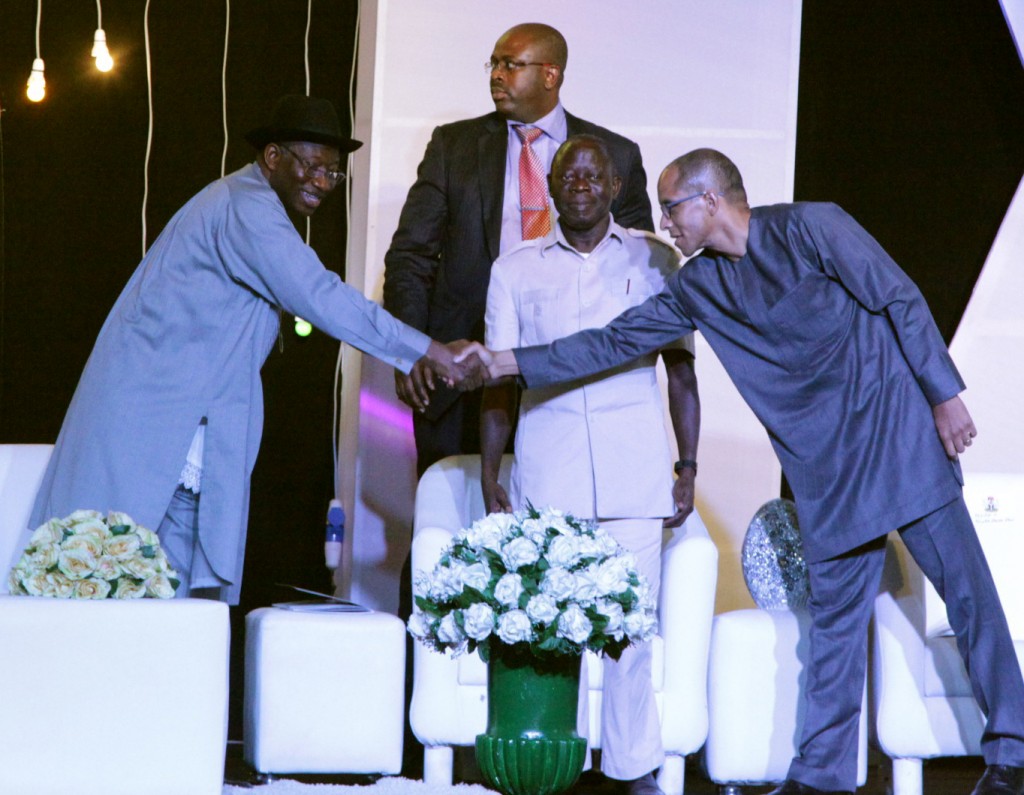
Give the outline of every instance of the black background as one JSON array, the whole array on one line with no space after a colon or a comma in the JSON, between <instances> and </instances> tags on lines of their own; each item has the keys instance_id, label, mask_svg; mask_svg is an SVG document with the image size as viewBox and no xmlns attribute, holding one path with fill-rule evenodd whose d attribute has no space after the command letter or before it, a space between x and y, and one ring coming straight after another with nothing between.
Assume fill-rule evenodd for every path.
<instances>
[{"instance_id":1,"label":"black background","mask_svg":"<svg viewBox=\"0 0 1024 795\"><path fill-rule=\"evenodd\" d=\"M950 339L1009 202L1024 170L1024 72L996 0L962 3L915 0L844 3L810 0L803 7L795 194L798 200L835 200L869 229L921 287L945 336ZM89 54L96 18L93 3L49 0L43 6L42 45L48 85L45 102L30 104L23 93L34 54L35 1L4 0L0 10L0 120L2 127L2 220L0 258L0 442L54 442L82 367L108 310L141 256L142 175L148 122L142 1L106 0L103 23L117 66L106 76L94 70ZM240 738L242 619L247 611L284 597L272 583L289 582L323 590L332 587L322 559L323 517L333 489L330 438L333 371L338 344L318 332L300 340L285 325L285 354L273 353L263 370L267 418L254 483L242 604L233 610L232 738ZM224 5L200 0L153 3L150 18L155 118L147 214L149 243L181 204L219 173L223 141L220 84L224 22ZM253 158L241 134L265 120L276 96L306 90L302 52L307 5L296 0L233 0L228 73L229 173ZM345 117L353 50L356 3L315 2L310 44L311 93L331 98ZM311 242L327 266L344 273L345 236L343 202L337 196L318 210Z\"/></svg>"}]
</instances>

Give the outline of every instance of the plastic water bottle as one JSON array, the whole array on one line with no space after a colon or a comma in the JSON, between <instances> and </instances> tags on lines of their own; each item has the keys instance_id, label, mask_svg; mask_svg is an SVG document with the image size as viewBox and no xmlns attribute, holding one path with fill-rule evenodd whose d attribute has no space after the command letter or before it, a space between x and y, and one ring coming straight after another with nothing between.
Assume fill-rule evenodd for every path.
<instances>
[{"instance_id":1,"label":"plastic water bottle","mask_svg":"<svg viewBox=\"0 0 1024 795\"><path fill-rule=\"evenodd\" d=\"M328 508L324 550L326 566L332 570L337 569L341 563L345 526L345 512L340 500L332 499Z\"/></svg>"}]
</instances>

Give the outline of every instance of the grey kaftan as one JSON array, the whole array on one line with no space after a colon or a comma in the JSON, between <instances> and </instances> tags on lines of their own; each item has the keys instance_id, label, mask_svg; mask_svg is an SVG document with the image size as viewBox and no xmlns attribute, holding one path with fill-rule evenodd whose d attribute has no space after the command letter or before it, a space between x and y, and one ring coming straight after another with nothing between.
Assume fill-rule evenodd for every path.
<instances>
[{"instance_id":1,"label":"grey kaftan","mask_svg":"<svg viewBox=\"0 0 1024 795\"><path fill-rule=\"evenodd\" d=\"M271 350L278 331L278 308L302 317L329 334L406 372L428 347L430 338L404 325L325 268L311 248L305 245L257 164L253 163L207 186L175 214L135 271L104 323L70 405L32 514L32 526L79 509L121 510L155 531L173 496L196 428L207 417L199 523L202 546L216 574L231 584L228 601L238 602L249 504L250 477L260 443L263 415L260 369Z\"/></svg>"}]
</instances>

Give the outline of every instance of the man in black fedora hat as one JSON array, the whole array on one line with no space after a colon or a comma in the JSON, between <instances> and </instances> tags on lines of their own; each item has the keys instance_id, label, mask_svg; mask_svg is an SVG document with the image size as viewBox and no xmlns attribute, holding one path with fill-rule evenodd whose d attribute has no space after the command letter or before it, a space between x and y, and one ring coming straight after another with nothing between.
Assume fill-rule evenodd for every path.
<instances>
[{"instance_id":1,"label":"man in black fedora hat","mask_svg":"<svg viewBox=\"0 0 1024 795\"><path fill-rule=\"evenodd\" d=\"M294 95L280 99L269 123L245 135L257 151L256 161L202 189L175 214L142 260L107 317L76 389L36 500L30 526L83 509L125 512L143 526L155 529L181 581L177 595L210 595L236 604L240 592L251 474L259 447L263 418L260 370L278 334L280 310L303 317L323 331L414 376L424 397L435 375L449 382L462 380L463 369L453 366L450 350L397 320L325 268L297 232L293 220L311 216L343 177L341 157L362 144L343 135L335 109L328 100ZM166 590L167 583L153 582L154 590Z\"/></svg>"}]
</instances>

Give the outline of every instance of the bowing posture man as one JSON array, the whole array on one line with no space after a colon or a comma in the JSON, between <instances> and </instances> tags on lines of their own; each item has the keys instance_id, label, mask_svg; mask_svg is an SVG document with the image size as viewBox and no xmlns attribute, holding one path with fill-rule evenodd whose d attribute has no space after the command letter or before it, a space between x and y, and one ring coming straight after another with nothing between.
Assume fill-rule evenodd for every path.
<instances>
[{"instance_id":1,"label":"bowing posture man","mask_svg":"<svg viewBox=\"0 0 1024 795\"><path fill-rule=\"evenodd\" d=\"M995 587L963 499L958 455L971 445L976 429L958 394L965 388L918 289L864 229L834 204L803 203L749 208L740 173L730 160L715 150L699 149L677 159L663 171L658 186L663 225L685 256L704 250L670 279L665 290L601 329L584 331L552 344L496 353L490 360L491 377L520 374L532 390L616 366L694 329L700 330L767 431L795 496L810 577L811 647L805 691L807 710L797 755L784 782L772 795L811 795L852 792L855 788L858 720L866 666L867 629L882 570L887 532L898 530L912 555L943 598L976 698L987 719L981 743L987 767L973 795L1020 795L1024 790L1024 683Z\"/></svg>"}]
</instances>

